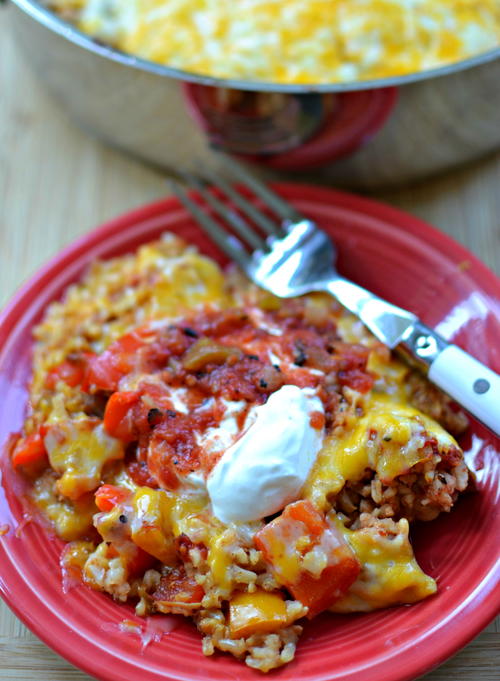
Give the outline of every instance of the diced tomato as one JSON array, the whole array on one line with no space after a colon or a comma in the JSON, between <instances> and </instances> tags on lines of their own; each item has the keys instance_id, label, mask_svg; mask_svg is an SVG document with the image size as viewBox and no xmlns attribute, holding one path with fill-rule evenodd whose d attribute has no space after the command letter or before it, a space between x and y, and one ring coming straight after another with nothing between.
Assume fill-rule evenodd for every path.
<instances>
[{"instance_id":1,"label":"diced tomato","mask_svg":"<svg viewBox=\"0 0 500 681\"><path fill-rule=\"evenodd\" d=\"M37 432L20 439L17 443L12 454L12 463L14 467L22 466L32 464L43 460L47 454L44 442L42 436L38 430Z\"/></svg>"},{"instance_id":2,"label":"diced tomato","mask_svg":"<svg viewBox=\"0 0 500 681\"><path fill-rule=\"evenodd\" d=\"M155 601L161 601L171 603L200 603L204 595L204 589L196 582L194 578L187 575L183 566L173 569L165 576L161 578L160 583L152 597Z\"/></svg>"},{"instance_id":3,"label":"diced tomato","mask_svg":"<svg viewBox=\"0 0 500 681\"><path fill-rule=\"evenodd\" d=\"M117 505L127 500L130 496L130 491L125 488L107 484L105 484L98 488L95 493L95 502L100 511L105 512L109 512Z\"/></svg>"},{"instance_id":4,"label":"diced tomato","mask_svg":"<svg viewBox=\"0 0 500 681\"><path fill-rule=\"evenodd\" d=\"M136 547L136 552L133 558L129 561L128 566L129 572L129 576L138 576L143 574L147 570L153 567L157 561L154 557L139 547Z\"/></svg>"},{"instance_id":5,"label":"diced tomato","mask_svg":"<svg viewBox=\"0 0 500 681\"><path fill-rule=\"evenodd\" d=\"M141 381L140 386L141 393L145 396L146 403L150 405L151 408L155 407L161 409L172 408L171 393L162 385L155 383L149 383L146 378L145 380Z\"/></svg>"},{"instance_id":6,"label":"diced tomato","mask_svg":"<svg viewBox=\"0 0 500 681\"><path fill-rule=\"evenodd\" d=\"M170 440L174 433L179 431L179 427L184 425L184 430L189 430L188 437L193 438L193 427L185 424L186 419L179 418L174 423L171 418L176 416L176 412L172 409L171 394L161 386L144 382L140 384L138 391L116 391L110 397L105 408L104 419L104 426L107 433L127 443L134 441L140 441L143 436L148 437L148 445L151 431L166 419L170 422L168 429ZM158 432L162 431L161 427Z\"/></svg>"},{"instance_id":7,"label":"diced tomato","mask_svg":"<svg viewBox=\"0 0 500 681\"><path fill-rule=\"evenodd\" d=\"M167 489L174 490L178 488L179 484L178 469L179 461L176 457L175 449L168 443L153 436L151 439L151 444L148 450L147 466L150 473L154 480L159 484Z\"/></svg>"},{"instance_id":8,"label":"diced tomato","mask_svg":"<svg viewBox=\"0 0 500 681\"><path fill-rule=\"evenodd\" d=\"M340 364L338 374L338 378L340 385L347 386L361 393L365 393L372 388L374 379L373 375L366 367L370 350L368 347L360 344L337 342L335 345L335 351L339 354Z\"/></svg>"},{"instance_id":9,"label":"diced tomato","mask_svg":"<svg viewBox=\"0 0 500 681\"><path fill-rule=\"evenodd\" d=\"M199 426L199 422L182 413L172 411L167 413L166 417L159 425L155 427L151 436L147 453L147 464L152 477L162 486L172 490L177 489L179 482L179 474L183 475L198 468L201 454L200 447L197 443L194 430L195 423ZM211 424L211 414L209 410L204 415L207 419L206 423Z\"/></svg>"},{"instance_id":10,"label":"diced tomato","mask_svg":"<svg viewBox=\"0 0 500 681\"><path fill-rule=\"evenodd\" d=\"M373 386L374 379L373 376L366 372L356 369L345 371L339 371L338 377L340 385L345 385L360 393L367 393Z\"/></svg>"},{"instance_id":11,"label":"diced tomato","mask_svg":"<svg viewBox=\"0 0 500 681\"><path fill-rule=\"evenodd\" d=\"M313 411L310 415L310 423L311 427L315 429L320 430L324 427L325 423L325 417L323 412L317 411Z\"/></svg>"},{"instance_id":12,"label":"diced tomato","mask_svg":"<svg viewBox=\"0 0 500 681\"><path fill-rule=\"evenodd\" d=\"M108 391L116 391L121 378L129 373L136 364L139 350L148 345L148 340L154 332L147 327L141 327L126 334L113 343L100 355L91 360L85 377L85 390L93 388Z\"/></svg>"},{"instance_id":13,"label":"diced tomato","mask_svg":"<svg viewBox=\"0 0 500 681\"><path fill-rule=\"evenodd\" d=\"M104 427L107 433L112 436L117 438L126 443L137 439L137 433L136 426L134 422L134 411L133 407L137 404L140 398L140 392L114 392L110 397L106 405L104 415Z\"/></svg>"},{"instance_id":14,"label":"diced tomato","mask_svg":"<svg viewBox=\"0 0 500 681\"><path fill-rule=\"evenodd\" d=\"M141 575L147 570L154 566L157 561L154 557L129 541L122 542L119 544L115 544L109 541L106 550L106 557L111 560L120 556L127 567L128 577L133 577Z\"/></svg>"},{"instance_id":15,"label":"diced tomato","mask_svg":"<svg viewBox=\"0 0 500 681\"><path fill-rule=\"evenodd\" d=\"M81 384L84 380L86 373L88 363L95 355L88 353L83 353L74 359L66 359L60 364L52 368L48 373L45 382L45 386L49 389L54 389L58 381L62 381L71 387L75 387Z\"/></svg>"},{"instance_id":16,"label":"diced tomato","mask_svg":"<svg viewBox=\"0 0 500 681\"><path fill-rule=\"evenodd\" d=\"M151 336L151 332L143 328L138 328L120 338L112 345L114 357L115 366L125 374L129 372L134 367L134 359L135 353L146 345L148 336Z\"/></svg>"},{"instance_id":17,"label":"diced tomato","mask_svg":"<svg viewBox=\"0 0 500 681\"><path fill-rule=\"evenodd\" d=\"M154 478L151 475L146 463L142 461L132 461L127 464L127 472L135 483L139 486L147 486L154 489L158 488L158 484Z\"/></svg>"},{"instance_id":18,"label":"diced tomato","mask_svg":"<svg viewBox=\"0 0 500 681\"><path fill-rule=\"evenodd\" d=\"M339 531L328 523L309 501L299 501L287 506L281 516L264 526L255 536L255 544L272 568L278 582L287 588L295 598L309 608L308 617L311 618L328 607L345 594L360 572L360 564L353 552ZM314 569L316 560L326 559L326 565L319 574Z\"/></svg>"},{"instance_id":19,"label":"diced tomato","mask_svg":"<svg viewBox=\"0 0 500 681\"><path fill-rule=\"evenodd\" d=\"M197 549L205 560L208 554L208 548L202 543L195 543L185 534L183 533L175 538L175 544L177 553L184 563L191 562L191 558L189 552L193 549Z\"/></svg>"},{"instance_id":20,"label":"diced tomato","mask_svg":"<svg viewBox=\"0 0 500 681\"><path fill-rule=\"evenodd\" d=\"M89 392L91 388L109 391L117 390L119 381L124 375L114 364L111 357L105 353L94 358L89 364L82 387L84 391Z\"/></svg>"}]
</instances>

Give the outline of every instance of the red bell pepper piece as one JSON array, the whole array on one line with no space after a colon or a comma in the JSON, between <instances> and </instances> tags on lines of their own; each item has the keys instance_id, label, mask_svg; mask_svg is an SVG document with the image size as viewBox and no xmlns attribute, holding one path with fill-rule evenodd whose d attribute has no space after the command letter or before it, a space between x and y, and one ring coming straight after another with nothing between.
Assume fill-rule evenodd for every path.
<instances>
[{"instance_id":1,"label":"red bell pepper piece","mask_svg":"<svg viewBox=\"0 0 500 681\"><path fill-rule=\"evenodd\" d=\"M138 402L140 398L140 393L131 391L129 392L116 392L111 395L106 405L104 415L104 427L107 433L112 436L117 438L126 443L135 440L137 436L136 429L134 422L134 407Z\"/></svg>"},{"instance_id":2,"label":"red bell pepper piece","mask_svg":"<svg viewBox=\"0 0 500 681\"><path fill-rule=\"evenodd\" d=\"M105 484L98 488L95 493L95 501L97 506L100 511L105 512L111 511L114 507L128 499L131 493L128 489L108 484Z\"/></svg>"},{"instance_id":3,"label":"red bell pepper piece","mask_svg":"<svg viewBox=\"0 0 500 681\"><path fill-rule=\"evenodd\" d=\"M287 588L295 598L309 608L308 617L311 618L328 607L345 594L360 572L361 566L342 534L333 526L328 524L325 519L308 500L302 500L288 505L280 516L263 527L255 536L255 545L263 554L265 559L271 566L278 582ZM318 560L324 567L320 572L315 568Z\"/></svg>"},{"instance_id":4,"label":"red bell pepper piece","mask_svg":"<svg viewBox=\"0 0 500 681\"><path fill-rule=\"evenodd\" d=\"M42 460L47 454L43 439L40 430L30 435L20 439L17 443L12 454L12 463L14 467L31 464Z\"/></svg>"}]
</instances>

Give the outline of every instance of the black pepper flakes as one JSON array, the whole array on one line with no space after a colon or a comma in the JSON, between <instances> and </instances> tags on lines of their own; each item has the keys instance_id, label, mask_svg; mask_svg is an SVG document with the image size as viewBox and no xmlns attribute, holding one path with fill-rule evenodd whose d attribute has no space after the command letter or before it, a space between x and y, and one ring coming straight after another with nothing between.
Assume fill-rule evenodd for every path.
<instances>
[{"instance_id":1,"label":"black pepper flakes","mask_svg":"<svg viewBox=\"0 0 500 681\"><path fill-rule=\"evenodd\" d=\"M297 351L294 358L294 364L300 367L304 366L305 362L306 364L307 358L306 353L302 347L297 347Z\"/></svg>"},{"instance_id":2,"label":"black pepper flakes","mask_svg":"<svg viewBox=\"0 0 500 681\"><path fill-rule=\"evenodd\" d=\"M152 427L156 426L160 422L162 417L162 413L159 409L155 408L153 408L148 411L147 418L148 423L150 427Z\"/></svg>"},{"instance_id":3,"label":"black pepper flakes","mask_svg":"<svg viewBox=\"0 0 500 681\"><path fill-rule=\"evenodd\" d=\"M122 515L119 516L119 522L124 524L128 522L128 520L127 516L122 514Z\"/></svg>"},{"instance_id":4,"label":"black pepper flakes","mask_svg":"<svg viewBox=\"0 0 500 681\"><path fill-rule=\"evenodd\" d=\"M246 358L251 360L258 361L259 359L258 355L250 354L246 354L245 356Z\"/></svg>"},{"instance_id":5,"label":"black pepper flakes","mask_svg":"<svg viewBox=\"0 0 500 681\"><path fill-rule=\"evenodd\" d=\"M266 388L268 387L268 383L263 379L260 379L259 384L260 387L262 388Z\"/></svg>"},{"instance_id":6,"label":"black pepper flakes","mask_svg":"<svg viewBox=\"0 0 500 681\"><path fill-rule=\"evenodd\" d=\"M192 338L197 338L200 336L199 335L196 331L189 327L184 327L182 330L185 335Z\"/></svg>"},{"instance_id":7,"label":"black pepper flakes","mask_svg":"<svg viewBox=\"0 0 500 681\"><path fill-rule=\"evenodd\" d=\"M173 410L169 409L167 409L166 412L167 416L171 418L175 418L177 416L177 412Z\"/></svg>"}]
</instances>

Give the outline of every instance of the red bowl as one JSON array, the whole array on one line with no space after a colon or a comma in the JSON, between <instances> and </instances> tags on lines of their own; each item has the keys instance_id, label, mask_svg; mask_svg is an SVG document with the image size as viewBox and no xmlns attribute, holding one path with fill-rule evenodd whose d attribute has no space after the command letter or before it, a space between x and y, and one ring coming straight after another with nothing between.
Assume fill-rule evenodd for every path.
<instances>
[{"instance_id":1,"label":"red bowl","mask_svg":"<svg viewBox=\"0 0 500 681\"><path fill-rule=\"evenodd\" d=\"M415 528L412 538L421 567L438 581L438 594L418 604L347 616L324 615L307 624L294 662L271 674L283 680L403 681L421 675L450 656L471 639L498 613L500 597L500 526L496 504L500 489L500 441L474 421L464 444L468 465L477 473L478 492L463 497L451 514ZM11 528L0 540L0 592L11 608L33 632L70 662L105 681L226 680L251 681L263 676L222 653L206 659L202 654L199 634L189 621L178 619L174 630L142 651L140 637L119 632L117 624L126 617L140 622L130 607L116 604L110 598L81 586L63 592L58 560L62 544L37 523L23 520L22 487L7 465L4 446L0 495L0 524ZM409 309L491 367L500 372L500 318L499 283L495 276L465 249L418 219L386 206L343 193L299 185L281 184L276 189L333 236L339 250L339 271L378 294ZM122 216L84 236L51 260L19 291L0 317L0 391L3 397L0 418L0 443L6 444L10 433L21 429L27 397L26 385L30 374L31 327L39 321L48 302L60 297L67 285L79 278L91 260L126 253L165 230L174 231L223 264L224 259L211 245L176 200L168 198Z\"/></svg>"}]
</instances>

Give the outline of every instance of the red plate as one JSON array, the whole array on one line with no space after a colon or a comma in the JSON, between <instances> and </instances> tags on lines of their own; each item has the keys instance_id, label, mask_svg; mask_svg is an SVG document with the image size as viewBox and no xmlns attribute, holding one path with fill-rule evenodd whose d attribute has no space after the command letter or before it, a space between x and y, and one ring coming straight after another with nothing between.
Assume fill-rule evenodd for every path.
<instances>
[{"instance_id":1,"label":"red plate","mask_svg":"<svg viewBox=\"0 0 500 681\"><path fill-rule=\"evenodd\" d=\"M465 645L498 613L500 597L500 526L496 504L500 487L500 442L474 422L465 445L469 465L477 472L478 492L462 498L452 513L415 529L414 546L421 566L438 581L439 594L411 607L398 607L367 614L344 616L323 615L307 625L294 662L272 675L283 680L403 681L423 674ZM500 371L500 309L498 280L476 258L452 240L413 217L374 202L338 192L297 185L280 184L280 193L334 236L339 250L339 267L342 273L399 305L406 307L496 370ZM0 540L0 589L5 600L26 625L53 649L85 671L107 681L218 680L252 681L264 677L222 653L206 659L202 654L199 636L193 625L183 619L173 631L141 652L140 637L119 633L116 625L126 617L139 620L129 607L118 605L106 596L78 586L63 594L58 559L62 543L48 536L44 528L32 522L16 528L23 519L18 490L3 457L3 485L0 491L0 523L12 528ZM124 253L169 229L224 262L174 198L152 204L115 220L84 236L42 268L17 294L0 318L0 392L2 396L0 443L21 427L26 401L26 384L30 371L31 328L41 317L45 306L81 275L90 260Z\"/></svg>"}]
</instances>

